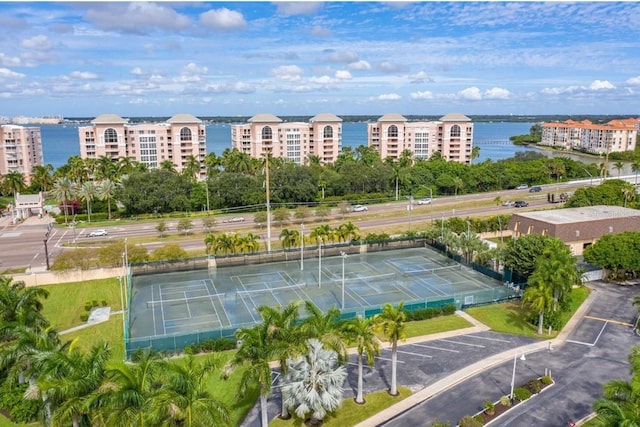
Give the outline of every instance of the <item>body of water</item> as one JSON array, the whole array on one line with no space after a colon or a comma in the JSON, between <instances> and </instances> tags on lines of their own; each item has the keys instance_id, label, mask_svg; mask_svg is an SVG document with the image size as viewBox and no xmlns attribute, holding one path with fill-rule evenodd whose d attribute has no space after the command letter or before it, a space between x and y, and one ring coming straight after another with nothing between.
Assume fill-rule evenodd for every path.
<instances>
[{"instance_id":1,"label":"body of water","mask_svg":"<svg viewBox=\"0 0 640 427\"><path fill-rule=\"evenodd\" d=\"M552 154L545 151L514 145L507 142L510 136L528 134L534 123L526 122L479 122L474 124L474 146L480 147L479 158L474 161L479 162L489 159L495 161L515 156L515 152L530 151L539 151L551 156ZM57 168L67 163L69 157L80 154L77 125L40 125L42 137L44 160L45 164L49 163ZM231 148L231 132L229 124L221 123L207 124L207 152L213 152L220 156L226 148ZM367 124L363 122L344 122L343 127L342 141L344 146L356 147L367 144ZM575 156L575 158L584 161L601 162L601 160Z\"/></svg>"}]
</instances>

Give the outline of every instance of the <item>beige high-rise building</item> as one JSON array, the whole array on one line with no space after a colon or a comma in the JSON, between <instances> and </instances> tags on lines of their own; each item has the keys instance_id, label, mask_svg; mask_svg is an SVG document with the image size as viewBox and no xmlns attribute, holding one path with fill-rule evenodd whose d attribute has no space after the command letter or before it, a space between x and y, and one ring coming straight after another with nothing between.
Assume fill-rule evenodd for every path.
<instances>
[{"instance_id":1,"label":"beige high-rise building","mask_svg":"<svg viewBox=\"0 0 640 427\"><path fill-rule=\"evenodd\" d=\"M206 152L206 129L204 124L201 120L190 114L178 114L161 123L151 123L129 124L128 120L113 114L103 114L91 121L91 126L78 127L81 158L90 158L109 157L115 161L122 157L128 158L147 165L151 169L158 168L162 162L167 160L172 162L178 172L182 172L191 155L200 162L200 178L206 174L204 163Z\"/></svg>"},{"instance_id":2,"label":"beige high-rise building","mask_svg":"<svg viewBox=\"0 0 640 427\"><path fill-rule=\"evenodd\" d=\"M31 181L31 175L33 167L37 165L43 165L43 155L41 135L41 131L39 127L26 127L14 125L2 125L0 128L0 175L5 175L16 171L22 173L25 179L25 183L29 185Z\"/></svg>"},{"instance_id":3,"label":"beige high-rise building","mask_svg":"<svg viewBox=\"0 0 640 427\"><path fill-rule=\"evenodd\" d=\"M249 119L246 124L231 125L232 147L255 158L259 158L268 151L272 156L288 159L298 164L306 164L309 156L314 155L318 157L321 163L331 163L336 160L341 148L342 134L342 119L330 113L323 113L312 117L308 122L284 122L278 117L271 114L258 114Z\"/></svg>"},{"instance_id":4,"label":"beige high-rise building","mask_svg":"<svg viewBox=\"0 0 640 427\"><path fill-rule=\"evenodd\" d=\"M471 162L471 154L473 143L473 124L469 117L456 113L451 113L441 117L438 121L422 122L410 122L400 114L390 113L380 117L376 123L369 123L367 127L368 141L368 146L376 149L382 159L389 157L396 159L401 157L403 151L408 150L414 159L428 159L436 152L440 152L443 158L447 160L467 163Z\"/></svg>"},{"instance_id":5,"label":"beige high-rise building","mask_svg":"<svg viewBox=\"0 0 640 427\"><path fill-rule=\"evenodd\" d=\"M543 123L542 128L542 136L539 144L569 150L577 150L595 154L602 154L635 150L636 140L640 126L640 118L631 118L622 120L612 120L605 124L593 124L590 120L577 121L569 120L559 123Z\"/></svg>"}]
</instances>

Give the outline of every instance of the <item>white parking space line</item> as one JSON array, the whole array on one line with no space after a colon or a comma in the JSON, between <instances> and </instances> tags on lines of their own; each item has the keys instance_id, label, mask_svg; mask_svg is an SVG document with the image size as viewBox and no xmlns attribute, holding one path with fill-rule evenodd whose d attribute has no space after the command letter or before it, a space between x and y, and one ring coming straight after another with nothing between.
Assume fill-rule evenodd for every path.
<instances>
[{"instance_id":1,"label":"white parking space line","mask_svg":"<svg viewBox=\"0 0 640 427\"><path fill-rule=\"evenodd\" d=\"M468 346L481 348L485 348L485 346L481 345L467 343L450 340L445 339L441 339L440 341L447 342L455 344L463 345Z\"/></svg>"},{"instance_id":2,"label":"white parking space line","mask_svg":"<svg viewBox=\"0 0 640 427\"><path fill-rule=\"evenodd\" d=\"M398 353L411 355L428 358L432 358L433 356L416 353L404 351L398 350Z\"/></svg>"},{"instance_id":3,"label":"white parking space line","mask_svg":"<svg viewBox=\"0 0 640 427\"><path fill-rule=\"evenodd\" d=\"M388 358L387 358L376 356L375 359L390 361L392 361L392 359ZM406 362L399 360L397 360L397 363L401 363L403 364ZM399 352L400 354L400 351Z\"/></svg>"},{"instance_id":4,"label":"white parking space line","mask_svg":"<svg viewBox=\"0 0 640 427\"><path fill-rule=\"evenodd\" d=\"M605 327L607 326L608 322L605 322L601 330L593 343L589 343L571 340L568 339L565 341L577 344L584 345L592 347L594 347L597 343L600 337L604 331Z\"/></svg>"},{"instance_id":5,"label":"white parking space line","mask_svg":"<svg viewBox=\"0 0 640 427\"><path fill-rule=\"evenodd\" d=\"M511 341L502 339L492 338L485 337L479 336L469 335L464 336L467 337L481 339L492 341L508 343L511 343Z\"/></svg>"},{"instance_id":6,"label":"white parking space line","mask_svg":"<svg viewBox=\"0 0 640 427\"><path fill-rule=\"evenodd\" d=\"M432 346L425 345L421 344L411 344L411 345L423 348L427 348L437 350L443 351L456 353L460 353L460 351L456 350L449 349Z\"/></svg>"}]
</instances>

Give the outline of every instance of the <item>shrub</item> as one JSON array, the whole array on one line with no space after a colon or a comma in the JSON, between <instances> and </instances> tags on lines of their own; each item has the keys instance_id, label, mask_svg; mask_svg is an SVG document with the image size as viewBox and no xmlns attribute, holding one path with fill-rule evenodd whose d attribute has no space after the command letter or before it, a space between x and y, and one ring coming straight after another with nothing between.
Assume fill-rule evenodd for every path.
<instances>
[{"instance_id":1,"label":"shrub","mask_svg":"<svg viewBox=\"0 0 640 427\"><path fill-rule=\"evenodd\" d=\"M544 385L549 385L553 383L552 377L548 375L544 375L540 380L540 382Z\"/></svg>"},{"instance_id":2,"label":"shrub","mask_svg":"<svg viewBox=\"0 0 640 427\"><path fill-rule=\"evenodd\" d=\"M458 424L459 427L479 427L483 426L483 422L478 420L474 417L470 415L466 415L468 416L465 416L461 419L460 420Z\"/></svg>"},{"instance_id":3,"label":"shrub","mask_svg":"<svg viewBox=\"0 0 640 427\"><path fill-rule=\"evenodd\" d=\"M98 300L92 300L92 307L97 307L98 305Z\"/></svg>"},{"instance_id":4,"label":"shrub","mask_svg":"<svg viewBox=\"0 0 640 427\"><path fill-rule=\"evenodd\" d=\"M104 308L105 307L109 304L107 304L107 300L103 299L101 302L101 304Z\"/></svg>"},{"instance_id":5,"label":"shrub","mask_svg":"<svg viewBox=\"0 0 640 427\"><path fill-rule=\"evenodd\" d=\"M193 345L186 345L183 350L184 354L187 355L193 355L197 354Z\"/></svg>"},{"instance_id":6,"label":"shrub","mask_svg":"<svg viewBox=\"0 0 640 427\"><path fill-rule=\"evenodd\" d=\"M534 379L527 382L526 387L532 394L537 394L540 392L541 388L541 383L538 379Z\"/></svg>"},{"instance_id":7,"label":"shrub","mask_svg":"<svg viewBox=\"0 0 640 427\"><path fill-rule=\"evenodd\" d=\"M88 311L84 311L80 316L80 318L82 322L86 322L88 320L89 316L90 315Z\"/></svg>"},{"instance_id":8,"label":"shrub","mask_svg":"<svg viewBox=\"0 0 640 427\"><path fill-rule=\"evenodd\" d=\"M442 308L442 314L445 315L449 315L454 314L456 310L456 306L453 304L449 304L443 307Z\"/></svg>"},{"instance_id":9,"label":"shrub","mask_svg":"<svg viewBox=\"0 0 640 427\"><path fill-rule=\"evenodd\" d=\"M231 350L236 348L236 340L232 338L220 338L215 340L214 347L214 351L222 351Z\"/></svg>"},{"instance_id":10,"label":"shrub","mask_svg":"<svg viewBox=\"0 0 640 427\"><path fill-rule=\"evenodd\" d=\"M437 417L436 419L432 421L431 427L450 427L450 423L449 421L443 422L441 422Z\"/></svg>"},{"instance_id":11,"label":"shrub","mask_svg":"<svg viewBox=\"0 0 640 427\"><path fill-rule=\"evenodd\" d=\"M524 388L516 388L514 391L514 398L519 401L523 401L528 399L532 396L531 395L530 391Z\"/></svg>"},{"instance_id":12,"label":"shrub","mask_svg":"<svg viewBox=\"0 0 640 427\"><path fill-rule=\"evenodd\" d=\"M5 408L10 410L11 420L16 423L30 423L36 421L41 407L41 401L36 399L36 400L25 399L24 394L29 384L24 384L12 387L5 381L0 390L0 407Z\"/></svg>"},{"instance_id":13,"label":"shrub","mask_svg":"<svg viewBox=\"0 0 640 427\"><path fill-rule=\"evenodd\" d=\"M495 411L495 403L490 400L485 400L483 403L483 407L484 407L487 414L492 415Z\"/></svg>"},{"instance_id":14,"label":"shrub","mask_svg":"<svg viewBox=\"0 0 640 427\"><path fill-rule=\"evenodd\" d=\"M500 398L500 403L501 405L506 407L510 407L512 403L510 397L505 395Z\"/></svg>"},{"instance_id":15,"label":"shrub","mask_svg":"<svg viewBox=\"0 0 640 427\"><path fill-rule=\"evenodd\" d=\"M89 311L92 309L92 306L90 302L86 302L84 306L84 310L88 312Z\"/></svg>"}]
</instances>

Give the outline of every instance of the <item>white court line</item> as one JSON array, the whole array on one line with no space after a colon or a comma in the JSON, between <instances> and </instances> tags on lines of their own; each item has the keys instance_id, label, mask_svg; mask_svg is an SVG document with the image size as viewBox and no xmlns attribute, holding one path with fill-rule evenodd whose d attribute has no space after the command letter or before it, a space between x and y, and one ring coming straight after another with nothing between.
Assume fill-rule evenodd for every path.
<instances>
[{"instance_id":1,"label":"white court line","mask_svg":"<svg viewBox=\"0 0 640 427\"><path fill-rule=\"evenodd\" d=\"M152 307L152 313L154 332L154 336L157 335L156 323L155 312L155 307ZM152 302L154 298L153 296L154 294L153 292L154 286L151 286L151 292Z\"/></svg>"},{"instance_id":2,"label":"white court line","mask_svg":"<svg viewBox=\"0 0 640 427\"><path fill-rule=\"evenodd\" d=\"M466 337L476 338L479 339L483 339L491 341L502 342L507 343L511 343L511 341L507 340L492 338L478 336L470 335L466 335Z\"/></svg>"},{"instance_id":3,"label":"white court line","mask_svg":"<svg viewBox=\"0 0 640 427\"><path fill-rule=\"evenodd\" d=\"M453 343L456 344L469 346L481 348L485 348L485 346L481 345L467 343L450 340L445 339L441 339L440 341Z\"/></svg>"},{"instance_id":4,"label":"white court line","mask_svg":"<svg viewBox=\"0 0 640 427\"><path fill-rule=\"evenodd\" d=\"M191 312L190 309L189 303L187 297L186 292L185 290L184 295L187 310L188 312L189 318L191 318L193 317Z\"/></svg>"},{"instance_id":5,"label":"white court line","mask_svg":"<svg viewBox=\"0 0 640 427\"><path fill-rule=\"evenodd\" d=\"M188 320L192 320L198 318L208 317L212 317L212 319L217 319L218 322L221 323L220 320L219 316L218 316L215 314L208 314L210 315L206 315L191 317L184 317L171 319L171 321L176 322L184 321Z\"/></svg>"},{"instance_id":6,"label":"white court line","mask_svg":"<svg viewBox=\"0 0 640 427\"><path fill-rule=\"evenodd\" d=\"M211 324L215 322L197 322L195 323L189 323L188 327L189 326L195 326L200 325ZM182 328L186 325L178 325L176 326L168 326L165 328L170 329L175 329ZM165 334L166 336L166 333Z\"/></svg>"},{"instance_id":7,"label":"white court line","mask_svg":"<svg viewBox=\"0 0 640 427\"><path fill-rule=\"evenodd\" d=\"M456 350L447 349L438 347L425 345L421 344L417 344L413 343L415 344L409 344L411 345L423 348L435 349L436 350L451 352L456 353L460 353L460 351Z\"/></svg>"},{"instance_id":8,"label":"white court line","mask_svg":"<svg viewBox=\"0 0 640 427\"><path fill-rule=\"evenodd\" d=\"M163 333L162 335L166 335L166 326L164 316L164 311L163 304L162 293L161 289L159 289L160 295L160 303L161 313L162 319Z\"/></svg>"},{"instance_id":9,"label":"white court line","mask_svg":"<svg viewBox=\"0 0 640 427\"><path fill-rule=\"evenodd\" d=\"M589 343L571 340L565 340L568 342L594 347L597 343L600 337L604 331L605 327L607 326L608 322L605 322L601 330L593 343Z\"/></svg>"}]
</instances>

